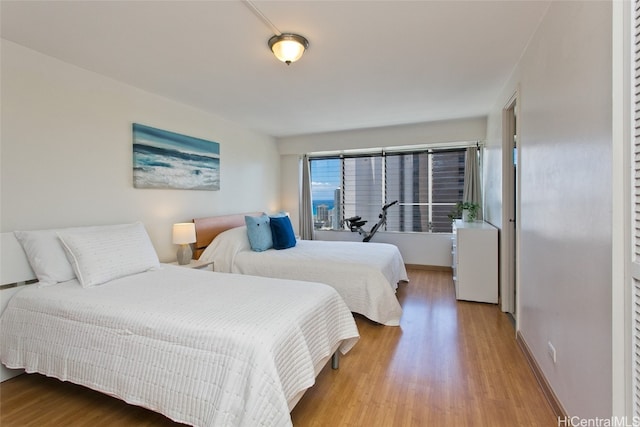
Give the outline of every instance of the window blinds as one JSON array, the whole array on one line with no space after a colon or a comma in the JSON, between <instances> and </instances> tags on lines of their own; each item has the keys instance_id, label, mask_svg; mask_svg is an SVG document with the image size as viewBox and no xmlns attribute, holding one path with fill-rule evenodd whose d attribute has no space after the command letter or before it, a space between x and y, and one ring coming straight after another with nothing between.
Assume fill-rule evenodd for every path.
<instances>
[{"instance_id":1,"label":"window blinds","mask_svg":"<svg viewBox=\"0 0 640 427\"><path fill-rule=\"evenodd\" d=\"M384 203L383 184L383 156L368 156L366 157L356 157L344 158L343 163L343 200L344 218L349 218L357 215L370 221L366 228L372 227L376 221L381 208Z\"/></svg>"},{"instance_id":2,"label":"window blinds","mask_svg":"<svg viewBox=\"0 0 640 427\"><path fill-rule=\"evenodd\" d=\"M386 154L386 202L397 200L401 203L398 208L388 211L387 230L393 231L442 232L451 232L451 221L448 216L457 202L462 200L464 185L465 153L464 149L423 152Z\"/></svg>"},{"instance_id":3,"label":"window blinds","mask_svg":"<svg viewBox=\"0 0 640 427\"><path fill-rule=\"evenodd\" d=\"M463 196L465 168L465 148L456 148L431 150L433 149L389 151L383 150L335 155L317 155L310 158L314 217L314 228L319 229L343 229L343 219L358 216L367 221L366 228L372 227L377 221L383 205L396 201L400 202L387 212L385 231L416 232L451 232L451 221L448 216Z\"/></svg>"},{"instance_id":4,"label":"window blinds","mask_svg":"<svg viewBox=\"0 0 640 427\"><path fill-rule=\"evenodd\" d=\"M633 411L633 417L640 417L640 1L636 0L633 4L633 24L632 29L634 38L632 42L634 67L633 76L634 110L633 125L633 151L634 155L633 200L634 208L632 224L633 228L633 243L634 249L631 269L633 278L632 292L633 296L632 363Z\"/></svg>"}]
</instances>

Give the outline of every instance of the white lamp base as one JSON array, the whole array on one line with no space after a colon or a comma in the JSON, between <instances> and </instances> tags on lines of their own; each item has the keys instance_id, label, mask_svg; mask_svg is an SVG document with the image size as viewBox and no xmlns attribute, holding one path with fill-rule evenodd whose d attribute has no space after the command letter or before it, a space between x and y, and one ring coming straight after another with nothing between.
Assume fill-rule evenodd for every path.
<instances>
[{"instance_id":1,"label":"white lamp base","mask_svg":"<svg viewBox=\"0 0 640 427\"><path fill-rule=\"evenodd\" d=\"M177 260L179 265L186 265L190 263L192 256L192 252L191 248L189 244L181 244L177 252Z\"/></svg>"}]
</instances>

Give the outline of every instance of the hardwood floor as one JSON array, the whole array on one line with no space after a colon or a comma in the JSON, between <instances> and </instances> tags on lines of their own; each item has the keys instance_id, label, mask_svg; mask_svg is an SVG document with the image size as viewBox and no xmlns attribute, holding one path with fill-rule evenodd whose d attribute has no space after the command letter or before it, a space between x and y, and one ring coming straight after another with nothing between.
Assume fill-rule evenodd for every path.
<instances>
[{"instance_id":1,"label":"hardwood floor","mask_svg":"<svg viewBox=\"0 0 640 427\"><path fill-rule=\"evenodd\" d=\"M431 271L409 268L410 284L400 284L398 296L404 310L400 328L376 325L361 316L355 317L362 337L350 353L340 358L340 370L332 371L328 365L318 376L316 385L308 391L291 413L295 427L333 426L557 426L557 422L516 342L514 329L507 316L494 305L455 301L451 272ZM38 375L23 375L0 384L0 423L1 427L36 426L172 426L178 425L160 415L84 388Z\"/></svg>"},{"instance_id":2,"label":"hardwood floor","mask_svg":"<svg viewBox=\"0 0 640 427\"><path fill-rule=\"evenodd\" d=\"M357 317L361 340L342 360L339 371L323 370L314 386L291 413L295 426L324 426L329 425L364 426L556 426L557 422L515 340L515 332L509 318L494 305L456 301L450 272L441 272L409 269L410 284L401 284L398 295L404 310L400 328L378 326Z\"/></svg>"}]
</instances>

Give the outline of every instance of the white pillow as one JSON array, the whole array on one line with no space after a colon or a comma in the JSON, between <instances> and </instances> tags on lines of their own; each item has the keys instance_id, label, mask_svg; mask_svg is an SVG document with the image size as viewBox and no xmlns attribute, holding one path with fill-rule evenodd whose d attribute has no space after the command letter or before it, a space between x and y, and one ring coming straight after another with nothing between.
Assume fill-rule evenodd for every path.
<instances>
[{"instance_id":1,"label":"white pillow","mask_svg":"<svg viewBox=\"0 0 640 427\"><path fill-rule=\"evenodd\" d=\"M56 229L50 229L26 231L14 231L14 235L21 244L27 256L29 262L39 282L39 286L47 286L77 278L75 272L68 258L65 250L58 236L59 232L106 229L113 229L128 226L131 224L115 224L117 225L95 226L79 227Z\"/></svg>"},{"instance_id":2,"label":"white pillow","mask_svg":"<svg viewBox=\"0 0 640 427\"><path fill-rule=\"evenodd\" d=\"M50 230L20 231L15 231L14 234L22 246L27 256L29 262L41 286L46 286L70 280L76 277L72 267L66 256L65 251L59 239L57 234L59 230L52 229Z\"/></svg>"},{"instance_id":3,"label":"white pillow","mask_svg":"<svg viewBox=\"0 0 640 427\"><path fill-rule=\"evenodd\" d=\"M101 284L114 279L142 272L160 267L159 260L147 233L142 223L138 222L117 228L86 230L71 230L61 231L57 234L66 250L77 277L83 287L89 287Z\"/></svg>"},{"instance_id":4,"label":"white pillow","mask_svg":"<svg viewBox=\"0 0 640 427\"><path fill-rule=\"evenodd\" d=\"M233 266L236 254L242 251L251 251L251 248L247 233L247 226L242 226L227 230L219 234L202 253L198 260L214 261L214 270L218 272L224 272L229 273L233 272Z\"/></svg>"}]
</instances>

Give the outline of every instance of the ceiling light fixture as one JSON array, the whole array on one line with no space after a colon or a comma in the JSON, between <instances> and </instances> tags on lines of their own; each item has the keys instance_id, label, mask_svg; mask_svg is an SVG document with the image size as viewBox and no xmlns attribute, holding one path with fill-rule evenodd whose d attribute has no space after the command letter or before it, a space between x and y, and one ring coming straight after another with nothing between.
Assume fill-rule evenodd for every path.
<instances>
[{"instance_id":1,"label":"ceiling light fixture","mask_svg":"<svg viewBox=\"0 0 640 427\"><path fill-rule=\"evenodd\" d=\"M289 33L283 33L285 34L275 35L269 39L268 44L273 53L277 59L289 65L293 62L295 62L300 59L309 45L307 39L300 35Z\"/></svg>"},{"instance_id":2,"label":"ceiling light fixture","mask_svg":"<svg viewBox=\"0 0 640 427\"><path fill-rule=\"evenodd\" d=\"M249 0L243 0L243 3L249 7L255 15L265 23L276 34L268 40L268 45L271 50L277 59L289 65L293 62L295 62L301 58L305 51L309 46L308 40L304 37L300 35L291 33L282 33L256 6Z\"/></svg>"}]
</instances>

